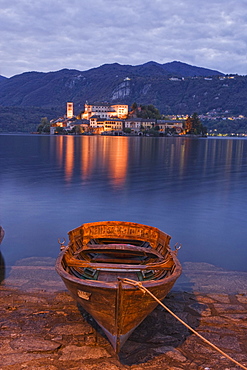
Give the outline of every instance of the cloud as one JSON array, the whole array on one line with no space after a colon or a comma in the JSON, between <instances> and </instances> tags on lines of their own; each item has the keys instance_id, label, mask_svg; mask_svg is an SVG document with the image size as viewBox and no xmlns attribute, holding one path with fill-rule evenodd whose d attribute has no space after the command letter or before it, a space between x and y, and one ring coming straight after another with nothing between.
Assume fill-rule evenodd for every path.
<instances>
[{"instance_id":1,"label":"cloud","mask_svg":"<svg viewBox=\"0 0 247 370\"><path fill-rule=\"evenodd\" d=\"M0 58L0 75L9 76L31 70L42 71L52 71L64 68L84 70L108 63L130 64L134 65L143 63L152 60L162 63L178 60L191 64L219 70L226 73L247 74L246 68L247 12L244 0L239 0L237 4L231 0L226 3L221 0L210 0L198 2L198 0L124 0L90 0L41 0L0 0L1 9L0 18L2 33L0 44L1 53Z\"/></svg>"}]
</instances>

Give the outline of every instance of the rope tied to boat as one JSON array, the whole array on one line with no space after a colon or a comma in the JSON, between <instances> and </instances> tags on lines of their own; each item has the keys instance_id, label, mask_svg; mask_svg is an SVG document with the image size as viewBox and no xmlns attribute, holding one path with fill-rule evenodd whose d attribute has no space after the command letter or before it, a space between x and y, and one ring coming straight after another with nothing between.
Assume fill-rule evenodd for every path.
<instances>
[{"instance_id":1,"label":"rope tied to boat","mask_svg":"<svg viewBox=\"0 0 247 370\"><path fill-rule=\"evenodd\" d=\"M172 311L164 304L154 295L145 287L143 285L141 282L136 281L126 278L120 278L118 279L122 281L121 282L135 286L143 292L147 293L167 311L181 323L191 331L202 340L225 357L240 367L245 370L247 370L247 367L244 366L224 352L219 348L212 343L201 335L186 323L181 319Z\"/></svg>"}]
</instances>

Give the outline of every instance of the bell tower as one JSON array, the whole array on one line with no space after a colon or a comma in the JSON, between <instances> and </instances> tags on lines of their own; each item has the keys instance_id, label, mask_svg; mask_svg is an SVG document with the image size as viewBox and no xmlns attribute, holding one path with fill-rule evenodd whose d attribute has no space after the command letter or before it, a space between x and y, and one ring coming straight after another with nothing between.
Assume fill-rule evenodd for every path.
<instances>
[{"instance_id":1,"label":"bell tower","mask_svg":"<svg viewBox=\"0 0 247 370\"><path fill-rule=\"evenodd\" d=\"M67 102L67 118L72 118L73 116L73 103L71 102Z\"/></svg>"}]
</instances>

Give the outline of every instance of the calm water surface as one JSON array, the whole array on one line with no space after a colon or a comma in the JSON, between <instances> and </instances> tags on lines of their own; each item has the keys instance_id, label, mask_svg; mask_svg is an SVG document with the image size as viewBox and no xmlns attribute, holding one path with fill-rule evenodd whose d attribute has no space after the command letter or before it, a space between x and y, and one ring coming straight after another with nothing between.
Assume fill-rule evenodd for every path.
<instances>
[{"instance_id":1,"label":"calm water surface","mask_svg":"<svg viewBox=\"0 0 247 370\"><path fill-rule=\"evenodd\" d=\"M171 243L172 247L177 241L183 245L179 255L180 261L207 262L231 270L247 271L247 146L247 139L222 139L160 138L81 136L75 137L69 136L0 135L0 223L7 233L0 249L6 265L10 265L23 258L44 256L55 257L59 254L58 238L67 237L67 231L83 223L104 220L117 220L138 222L158 227L172 236Z\"/></svg>"}]
</instances>

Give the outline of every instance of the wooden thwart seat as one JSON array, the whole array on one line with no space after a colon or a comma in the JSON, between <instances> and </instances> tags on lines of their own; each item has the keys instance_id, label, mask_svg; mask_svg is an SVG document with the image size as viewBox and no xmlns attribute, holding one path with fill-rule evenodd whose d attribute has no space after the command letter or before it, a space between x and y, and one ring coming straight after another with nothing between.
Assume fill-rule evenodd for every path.
<instances>
[{"instance_id":1,"label":"wooden thwart seat","mask_svg":"<svg viewBox=\"0 0 247 370\"><path fill-rule=\"evenodd\" d=\"M126 244L112 244L108 244L86 245L78 250L73 256L65 255L66 264L70 267L92 268L97 270L108 269L120 269L118 268L129 270L149 270L153 268L164 269L162 268L169 269L172 267L173 263L164 260L164 258L160 252L152 248L139 247L134 245Z\"/></svg>"},{"instance_id":2,"label":"wooden thwart seat","mask_svg":"<svg viewBox=\"0 0 247 370\"><path fill-rule=\"evenodd\" d=\"M152 248L138 247L132 245L126 244L103 244L91 247L85 246L84 248L80 248L74 255L79 259L81 259L92 262L113 263L126 263L124 264L143 263L153 262L162 261L163 257L159 252Z\"/></svg>"},{"instance_id":3,"label":"wooden thwart seat","mask_svg":"<svg viewBox=\"0 0 247 370\"><path fill-rule=\"evenodd\" d=\"M151 270L149 269L157 270L161 269L165 270L169 270L173 267L174 263L172 259L166 259L168 260L153 263L139 264L114 263L102 263L92 262L85 260L80 260L73 257L69 257L68 255L65 255L65 261L67 266L72 267L91 268L99 270L108 269L134 270Z\"/></svg>"}]
</instances>

